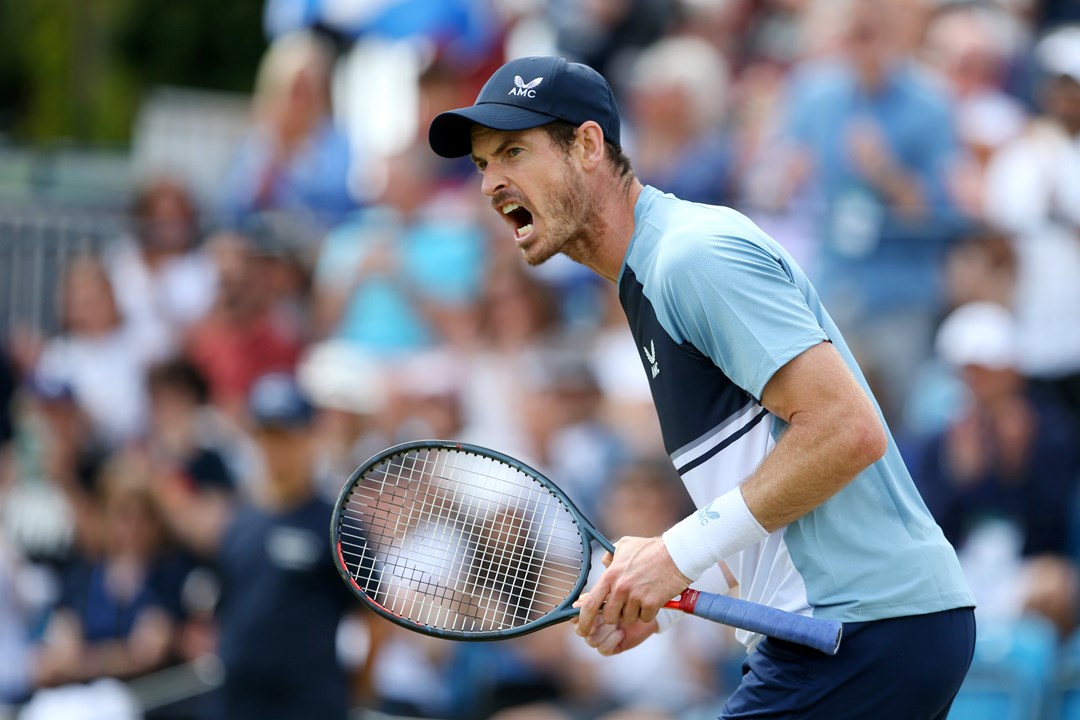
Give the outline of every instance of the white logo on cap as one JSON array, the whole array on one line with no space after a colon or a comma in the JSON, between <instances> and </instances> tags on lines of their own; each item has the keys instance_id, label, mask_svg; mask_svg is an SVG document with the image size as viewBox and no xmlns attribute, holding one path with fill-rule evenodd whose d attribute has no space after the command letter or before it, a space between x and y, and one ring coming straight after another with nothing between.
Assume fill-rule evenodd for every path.
<instances>
[{"instance_id":1,"label":"white logo on cap","mask_svg":"<svg viewBox=\"0 0 1080 720\"><path fill-rule=\"evenodd\" d=\"M514 77L515 87L510 90L508 94L518 96L524 96L535 99L536 95L535 88L541 84L543 77L538 77L527 83L523 79L519 74Z\"/></svg>"}]
</instances>

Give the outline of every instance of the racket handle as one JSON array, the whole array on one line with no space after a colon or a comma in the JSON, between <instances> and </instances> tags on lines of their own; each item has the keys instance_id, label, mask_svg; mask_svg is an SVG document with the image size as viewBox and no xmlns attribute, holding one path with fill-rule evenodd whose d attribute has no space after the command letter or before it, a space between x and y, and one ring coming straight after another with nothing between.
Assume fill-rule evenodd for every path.
<instances>
[{"instance_id":1,"label":"racket handle","mask_svg":"<svg viewBox=\"0 0 1080 720\"><path fill-rule=\"evenodd\" d=\"M835 655L839 649L843 627L840 622L805 616L728 596L687 589L676 599L669 602L666 606L727 625L813 648L829 655Z\"/></svg>"}]
</instances>

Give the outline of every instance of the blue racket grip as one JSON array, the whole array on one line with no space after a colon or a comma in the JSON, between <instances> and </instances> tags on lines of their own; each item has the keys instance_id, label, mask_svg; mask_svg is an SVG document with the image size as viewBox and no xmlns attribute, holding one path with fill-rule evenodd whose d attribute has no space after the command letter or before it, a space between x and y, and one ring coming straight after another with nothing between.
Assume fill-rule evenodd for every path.
<instances>
[{"instance_id":1,"label":"blue racket grip","mask_svg":"<svg viewBox=\"0 0 1080 720\"><path fill-rule=\"evenodd\" d=\"M835 655L839 650L843 627L841 622L804 616L732 597L687 589L676 602L679 608L694 615L742 629L813 648L829 655Z\"/></svg>"}]
</instances>

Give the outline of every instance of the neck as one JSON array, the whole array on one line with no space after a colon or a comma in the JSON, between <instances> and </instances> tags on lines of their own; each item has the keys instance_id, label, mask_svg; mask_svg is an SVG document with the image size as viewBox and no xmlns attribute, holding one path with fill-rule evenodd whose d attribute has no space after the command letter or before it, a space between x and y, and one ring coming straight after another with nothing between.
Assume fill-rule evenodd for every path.
<instances>
[{"instance_id":1,"label":"neck","mask_svg":"<svg viewBox=\"0 0 1080 720\"><path fill-rule=\"evenodd\" d=\"M261 496L261 505L268 509L278 511L284 511L300 506L313 496L313 492L310 481L307 475L291 477L284 477L279 474L268 482Z\"/></svg>"},{"instance_id":2,"label":"neck","mask_svg":"<svg viewBox=\"0 0 1080 720\"><path fill-rule=\"evenodd\" d=\"M584 265L603 277L613 282L617 281L635 226L634 211L637 200L643 188L642 184L635 177L629 183L605 186L593 196L597 199L589 234L575 251L566 253L574 260Z\"/></svg>"}]
</instances>

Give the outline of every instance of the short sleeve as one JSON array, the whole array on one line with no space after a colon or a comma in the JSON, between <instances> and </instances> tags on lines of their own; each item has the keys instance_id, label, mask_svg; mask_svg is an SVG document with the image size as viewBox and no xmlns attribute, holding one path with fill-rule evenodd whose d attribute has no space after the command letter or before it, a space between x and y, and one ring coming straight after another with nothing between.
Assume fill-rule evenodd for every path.
<instances>
[{"instance_id":1,"label":"short sleeve","mask_svg":"<svg viewBox=\"0 0 1080 720\"><path fill-rule=\"evenodd\" d=\"M662 268L661 302L678 335L709 357L737 385L758 399L771 377L789 361L811 347L829 339L808 304L806 298L785 267L782 260L760 245L747 239L732 237L674 237Z\"/></svg>"}]
</instances>

